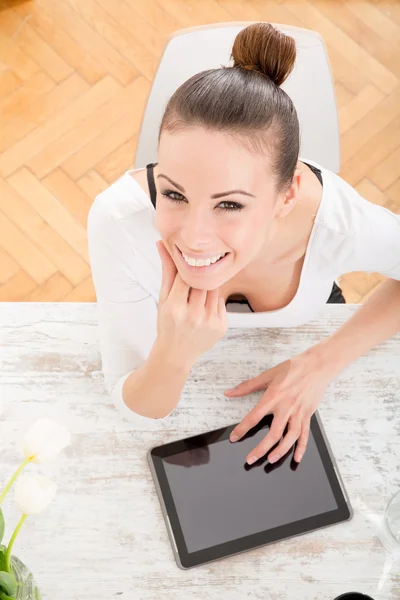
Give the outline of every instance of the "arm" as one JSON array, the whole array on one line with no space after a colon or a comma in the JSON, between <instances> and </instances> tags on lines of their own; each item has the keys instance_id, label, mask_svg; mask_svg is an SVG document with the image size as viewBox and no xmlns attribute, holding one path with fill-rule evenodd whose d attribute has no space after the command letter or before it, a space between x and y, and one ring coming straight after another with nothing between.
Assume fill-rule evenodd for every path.
<instances>
[{"instance_id":1,"label":"arm","mask_svg":"<svg viewBox=\"0 0 400 600\"><path fill-rule=\"evenodd\" d=\"M91 269L96 292L99 323L99 337L103 372L106 386L114 404L122 414L131 421L138 423L145 421L146 426L150 426L150 418L158 418L168 415L176 407L185 381L190 372L191 364L184 363L181 356L175 356L166 348L157 343L157 306L155 301L136 280L134 269L135 262L134 249L127 243L119 224L112 216L108 207L101 198L97 198L91 208L88 220L88 239Z\"/></svg>"},{"instance_id":2,"label":"arm","mask_svg":"<svg viewBox=\"0 0 400 600\"><path fill-rule=\"evenodd\" d=\"M333 377L368 351L400 331L400 216L386 209L369 202L358 194L346 182L341 182L342 192L351 195L350 210L355 211L352 220L357 234L343 272L359 271L380 273L388 278L378 289L341 328L326 340L319 344L315 348Z\"/></svg>"},{"instance_id":3,"label":"arm","mask_svg":"<svg viewBox=\"0 0 400 600\"><path fill-rule=\"evenodd\" d=\"M178 403L184 385L189 375L191 367L191 363L184 363L181 356L174 357L156 341L152 348L149 356L142 366L130 374L124 382L122 390L123 399L128 408L142 416L158 419L169 415L174 409Z\"/></svg>"},{"instance_id":4,"label":"arm","mask_svg":"<svg viewBox=\"0 0 400 600\"><path fill-rule=\"evenodd\" d=\"M313 347L313 351L318 354L328 372L334 377L354 361L371 349L400 331L400 281L389 280L379 286L377 290L340 329L327 339Z\"/></svg>"}]
</instances>

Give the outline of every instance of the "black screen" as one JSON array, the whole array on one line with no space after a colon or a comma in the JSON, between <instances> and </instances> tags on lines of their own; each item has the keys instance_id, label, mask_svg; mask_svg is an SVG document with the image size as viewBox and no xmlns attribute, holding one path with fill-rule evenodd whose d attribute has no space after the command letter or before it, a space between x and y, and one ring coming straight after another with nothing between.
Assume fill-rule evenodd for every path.
<instances>
[{"instance_id":1,"label":"black screen","mask_svg":"<svg viewBox=\"0 0 400 600\"><path fill-rule=\"evenodd\" d=\"M162 460L188 552L191 553L277 527L339 509L314 439L311 434L303 461L298 465L293 461L293 450L274 465L269 464L267 459L261 460L250 467L245 463L246 457L267 434L269 428L263 427L235 444L226 439L205 445L187 444L188 449L175 455L163 456Z\"/></svg>"}]
</instances>

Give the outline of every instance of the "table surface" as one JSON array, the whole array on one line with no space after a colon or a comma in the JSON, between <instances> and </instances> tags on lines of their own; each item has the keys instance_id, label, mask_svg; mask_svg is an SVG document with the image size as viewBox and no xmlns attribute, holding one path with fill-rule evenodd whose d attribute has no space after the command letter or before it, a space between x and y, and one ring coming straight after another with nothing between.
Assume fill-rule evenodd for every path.
<instances>
[{"instance_id":1,"label":"table surface","mask_svg":"<svg viewBox=\"0 0 400 600\"><path fill-rule=\"evenodd\" d=\"M382 515L388 499L400 486L400 335L395 336L348 367L330 385L318 410L354 509L353 520L183 572L176 566L146 458L146 450L152 446L240 421L259 397L259 393L243 399L226 399L223 390L301 352L336 330L356 310L355 306L327 305L319 317L307 326L290 329L233 329L195 365L182 393L180 404L174 415L151 431L123 420L104 391L98 346L97 313L95 304L4 304L0 304L1 431L1 487L21 460L21 436L33 421L46 415L68 426L74 440L53 465L38 467L30 464L29 469L52 477L59 486L57 497L45 513L28 519L16 543L15 553L31 568L46 600L104 600L119 597L140 600L182 600L195 599L330 600L347 591L361 591L379 600L400 599L400 560L384 548L379 537ZM6 542L20 515L10 496L3 506L7 522Z\"/></svg>"}]
</instances>

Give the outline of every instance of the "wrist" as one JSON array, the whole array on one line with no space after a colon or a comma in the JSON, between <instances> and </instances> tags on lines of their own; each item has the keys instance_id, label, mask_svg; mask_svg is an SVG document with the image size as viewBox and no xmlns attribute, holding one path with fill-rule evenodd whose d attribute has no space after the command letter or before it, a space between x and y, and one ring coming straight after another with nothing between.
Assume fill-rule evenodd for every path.
<instances>
[{"instance_id":1,"label":"wrist","mask_svg":"<svg viewBox=\"0 0 400 600\"><path fill-rule=\"evenodd\" d=\"M346 366L343 361L338 350L332 340L329 338L320 342L314 346L308 349L305 353L314 362L315 368L323 379L330 381L336 377Z\"/></svg>"},{"instance_id":2,"label":"wrist","mask_svg":"<svg viewBox=\"0 0 400 600\"><path fill-rule=\"evenodd\" d=\"M191 369L195 361L184 352L175 349L172 345L162 341L160 338L157 338L153 346L149 355L148 362L157 364L159 366L163 366L176 373L181 373L189 375Z\"/></svg>"}]
</instances>

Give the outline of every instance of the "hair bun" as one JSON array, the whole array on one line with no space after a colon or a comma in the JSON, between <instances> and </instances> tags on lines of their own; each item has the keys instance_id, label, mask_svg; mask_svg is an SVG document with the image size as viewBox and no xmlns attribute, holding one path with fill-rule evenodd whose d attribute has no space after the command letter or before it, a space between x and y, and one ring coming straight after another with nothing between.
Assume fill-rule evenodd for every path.
<instances>
[{"instance_id":1,"label":"hair bun","mask_svg":"<svg viewBox=\"0 0 400 600\"><path fill-rule=\"evenodd\" d=\"M248 70L253 70L261 72L269 78L278 86L284 82L293 69L296 57L296 49L295 40L291 37L284 34L269 23L265 23L261 22L250 25L239 32L235 39L233 46L231 55L234 61L234 67L238 66Z\"/></svg>"}]
</instances>

